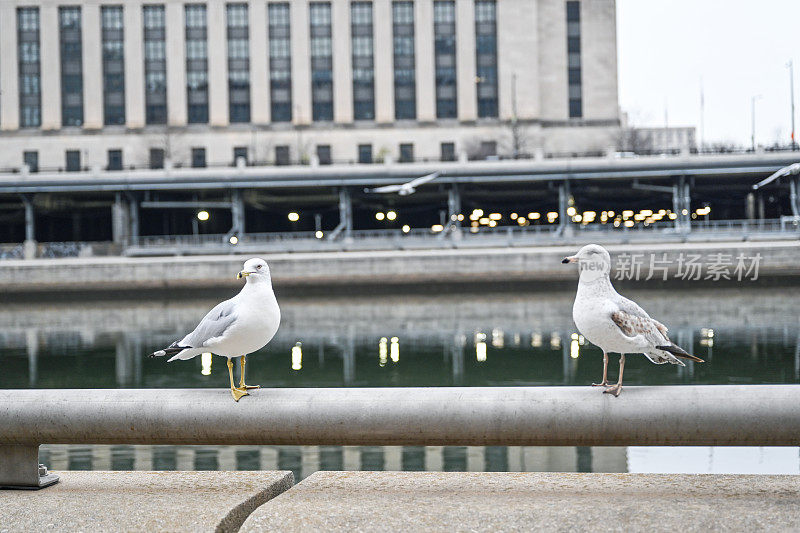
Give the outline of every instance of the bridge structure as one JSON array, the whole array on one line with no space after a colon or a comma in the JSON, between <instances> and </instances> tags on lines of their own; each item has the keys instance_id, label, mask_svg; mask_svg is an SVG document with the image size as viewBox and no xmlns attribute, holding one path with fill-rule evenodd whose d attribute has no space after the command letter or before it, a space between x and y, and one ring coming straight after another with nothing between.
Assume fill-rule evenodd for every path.
<instances>
[{"instance_id":1,"label":"bridge structure","mask_svg":"<svg viewBox=\"0 0 800 533\"><path fill-rule=\"evenodd\" d=\"M686 239L688 234L725 232L746 238L758 233L796 233L800 216L797 152L665 156L655 157L438 162L355 165L137 169L121 171L49 172L0 174L0 212L6 221L0 240L17 245L3 248L10 257L45 255L77 255L84 248L96 253L155 254L217 253L250 245L284 251L326 249L428 247L521 241L523 245L539 242L565 242L578 233L625 242L643 236L649 240L652 230ZM402 183L436 171L440 176L408 195L370 193L369 189L383 185ZM94 243L90 248L84 245L39 246L35 243ZM787 171L765 182L766 178L787 167Z\"/></svg>"}]
</instances>

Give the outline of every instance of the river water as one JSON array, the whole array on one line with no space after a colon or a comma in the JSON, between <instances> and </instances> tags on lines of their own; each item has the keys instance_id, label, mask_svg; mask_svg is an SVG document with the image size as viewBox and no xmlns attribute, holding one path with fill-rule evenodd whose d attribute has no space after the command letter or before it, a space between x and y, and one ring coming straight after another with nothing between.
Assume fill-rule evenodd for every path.
<instances>
[{"instance_id":1,"label":"river water","mask_svg":"<svg viewBox=\"0 0 800 533\"><path fill-rule=\"evenodd\" d=\"M588 385L602 376L602 353L579 336L571 319L573 291L519 291L485 292L478 287L439 294L382 294L323 297L279 292L283 317L281 329L271 345L247 358L248 382L268 387L479 386ZM730 473L800 473L799 448L640 447L449 447L223 446L88 446L45 445L40 454L51 469L190 470L289 469L300 479L317 470L390 470L553 471ZM226 360L216 356L169 364L163 359L149 359L144 356L182 336L219 300L231 295L229 291L185 295L166 293L118 302L112 294L90 299L6 302L0 312L0 388L149 388L228 387ZM672 340L707 361L685 366L653 365L640 355L626 360L625 385L684 384L759 384L800 382L800 325L797 308L800 287L746 287L740 288L650 289L625 292L670 327ZM616 378L617 356L611 355L610 378Z\"/></svg>"}]
</instances>

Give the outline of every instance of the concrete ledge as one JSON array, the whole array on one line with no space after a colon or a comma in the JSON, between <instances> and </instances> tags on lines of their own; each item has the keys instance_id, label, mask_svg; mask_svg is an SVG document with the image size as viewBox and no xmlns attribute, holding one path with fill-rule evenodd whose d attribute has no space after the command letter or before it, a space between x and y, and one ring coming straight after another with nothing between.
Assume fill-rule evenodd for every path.
<instances>
[{"instance_id":1,"label":"concrete ledge","mask_svg":"<svg viewBox=\"0 0 800 533\"><path fill-rule=\"evenodd\" d=\"M524 473L317 472L285 493L257 509L244 523L241 531L448 531L708 531L725 530L748 531L795 531L800 529L800 480L795 476L770 476Z\"/></svg>"},{"instance_id":2,"label":"concrete ledge","mask_svg":"<svg viewBox=\"0 0 800 533\"><path fill-rule=\"evenodd\" d=\"M148 531L202 531L235 532L254 509L290 488L293 483L293 473L281 471L257 472L59 472L60 483L40 491L0 490L0 531Z\"/></svg>"}]
</instances>

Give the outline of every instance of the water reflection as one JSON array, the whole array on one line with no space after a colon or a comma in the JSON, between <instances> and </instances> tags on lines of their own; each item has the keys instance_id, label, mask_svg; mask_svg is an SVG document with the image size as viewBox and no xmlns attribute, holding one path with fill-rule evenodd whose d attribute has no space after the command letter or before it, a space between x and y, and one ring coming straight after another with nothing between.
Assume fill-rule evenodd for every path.
<instances>
[{"instance_id":1,"label":"water reflection","mask_svg":"<svg viewBox=\"0 0 800 533\"><path fill-rule=\"evenodd\" d=\"M272 344L248 358L248 377L266 387L587 385L599 379L602 368L601 351L580 336L571 320L572 292L513 293L329 298L281 298L284 321ZM223 360L204 354L194 360L167 365L163 359L147 359L145 355L183 336L224 293L197 299L115 302L102 300L49 303L6 303L0 310L0 388L226 387L227 379ZM42 452L53 469L290 469L300 479L316 469L610 471L736 471L740 468L798 473L798 448L743 449L738 455L720 448L685 448L339 447L44 446ZM631 357L626 365L626 385L701 383L800 383L800 331L796 306L800 288L762 288L676 291L632 291L628 294L669 325L672 339L708 362L684 367L652 365L642 357Z\"/></svg>"}]
</instances>

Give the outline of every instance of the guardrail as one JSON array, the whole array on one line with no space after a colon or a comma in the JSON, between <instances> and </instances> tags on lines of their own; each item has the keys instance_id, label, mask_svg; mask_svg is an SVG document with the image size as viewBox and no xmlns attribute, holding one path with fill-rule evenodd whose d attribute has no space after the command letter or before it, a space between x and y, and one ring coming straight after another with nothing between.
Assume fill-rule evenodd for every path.
<instances>
[{"instance_id":1,"label":"guardrail","mask_svg":"<svg viewBox=\"0 0 800 533\"><path fill-rule=\"evenodd\" d=\"M591 446L668 445L787 446L800 444L800 385L756 385L748 386L682 386L628 387L618 399L604 394L592 387L350 388L260 389L238 403L232 403L228 389L1 390L0 400L0 486L38 488L54 482L53 478L41 478L37 456L39 444L158 444L453 445L550 445Z\"/></svg>"}]
</instances>

